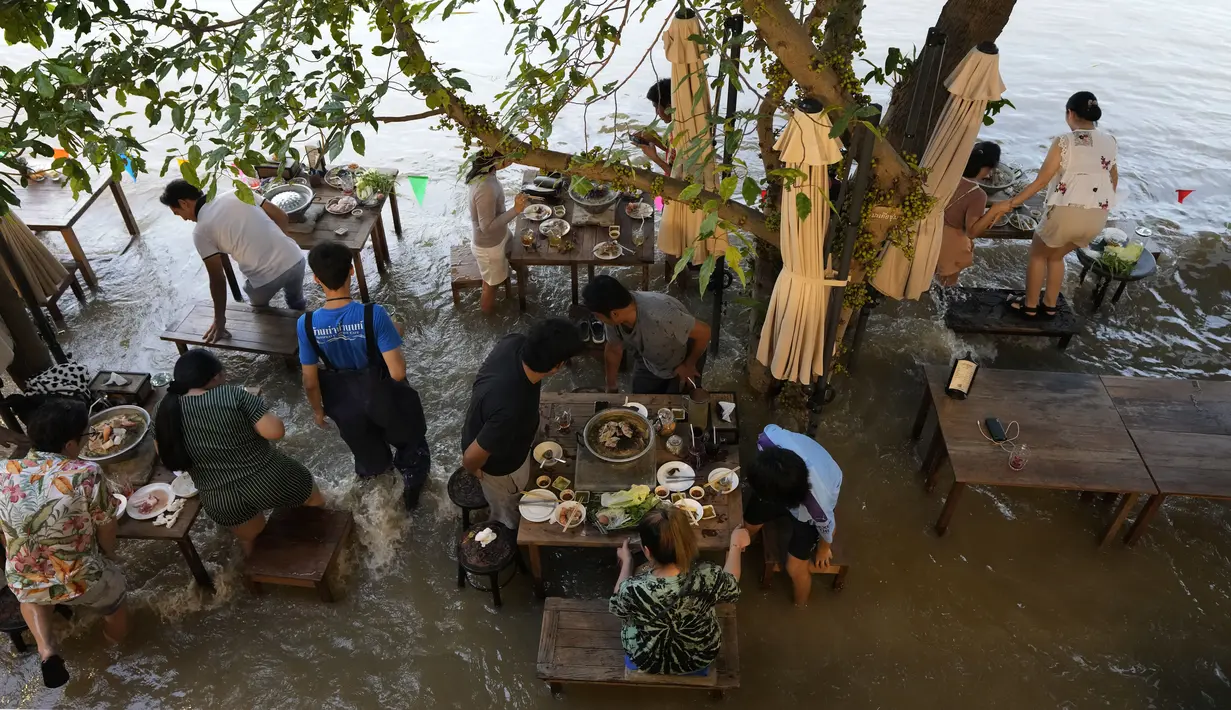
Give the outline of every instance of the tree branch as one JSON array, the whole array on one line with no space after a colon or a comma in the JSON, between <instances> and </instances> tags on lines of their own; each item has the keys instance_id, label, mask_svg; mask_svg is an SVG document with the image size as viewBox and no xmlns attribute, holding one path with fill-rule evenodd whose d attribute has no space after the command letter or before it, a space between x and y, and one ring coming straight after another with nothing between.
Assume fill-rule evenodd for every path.
<instances>
[{"instance_id":1,"label":"tree branch","mask_svg":"<svg viewBox=\"0 0 1231 710\"><path fill-rule=\"evenodd\" d=\"M434 109L428 111L402 116L374 117L373 120L382 123L396 123L407 122L429 118L441 115L446 112L442 109Z\"/></svg>"}]
</instances>

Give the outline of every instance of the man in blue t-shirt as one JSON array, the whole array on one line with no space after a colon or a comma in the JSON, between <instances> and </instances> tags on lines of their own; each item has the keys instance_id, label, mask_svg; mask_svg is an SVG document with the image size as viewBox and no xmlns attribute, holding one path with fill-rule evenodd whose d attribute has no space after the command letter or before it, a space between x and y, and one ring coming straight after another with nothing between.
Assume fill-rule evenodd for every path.
<instances>
[{"instance_id":1,"label":"man in blue t-shirt","mask_svg":"<svg viewBox=\"0 0 1231 710\"><path fill-rule=\"evenodd\" d=\"M319 427L327 428L326 417L333 420L354 455L356 472L362 479L379 475L395 467L404 478L404 496L408 509L415 507L430 468L430 456L425 436L426 426L420 398L405 380L406 371L401 334L384 308L378 305L365 305L352 300L350 293L353 270L351 251L337 242L320 242L308 254L308 264L326 296L323 308L305 313L298 322L299 353L305 390Z\"/></svg>"}]
</instances>

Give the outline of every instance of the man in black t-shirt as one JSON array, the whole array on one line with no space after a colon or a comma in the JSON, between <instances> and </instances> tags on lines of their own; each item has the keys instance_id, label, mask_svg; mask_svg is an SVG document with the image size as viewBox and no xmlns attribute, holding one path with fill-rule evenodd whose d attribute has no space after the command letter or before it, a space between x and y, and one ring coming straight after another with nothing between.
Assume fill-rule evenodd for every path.
<instances>
[{"instance_id":1,"label":"man in black t-shirt","mask_svg":"<svg viewBox=\"0 0 1231 710\"><path fill-rule=\"evenodd\" d=\"M491 518L515 531L519 524L518 499L530 476L530 452L540 420L539 410L541 381L559 370L567 360L581 352L584 346L573 323L563 319L550 319L533 325L527 335L511 334L500 340L486 358L476 377L462 432L463 466L479 479L491 512Z\"/></svg>"}]
</instances>

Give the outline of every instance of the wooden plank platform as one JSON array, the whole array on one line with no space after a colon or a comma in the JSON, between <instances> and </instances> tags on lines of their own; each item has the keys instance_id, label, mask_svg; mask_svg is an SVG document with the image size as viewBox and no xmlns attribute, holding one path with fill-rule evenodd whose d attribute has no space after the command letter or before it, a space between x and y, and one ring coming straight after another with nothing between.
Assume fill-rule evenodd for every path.
<instances>
[{"instance_id":1,"label":"wooden plank platform","mask_svg":"<svg viewBox=\"0 0 1231 710\"><path fill-rule=\"evenodd\" d=\"M347 541L352 527L353 518L350 512L316 507L279 508L272 513L263 532L256 538L253 552L246 561L246 575L254 590L258 592L260 583L316 588L323 601L332 602L334 598L325 578Z\"/></svg>"},{"instance_id":2,"label":"wooden plank platform","mask_svg":"<svg viewBox=\"0 0 1231 710\"><path fill-rule=\"evenodd\" d=\"M454 245L450 251L451 285L453 302L455 307L460 307L460 295L462 290L472 288L480 288L483 284L480 271L473 253L468 245ZM513 271L510 266L508 277L503 283L507 297L512 298L511 283Z\"/></svg>"},{"instance_id":3,"label":"wooden plank platform","mask_svg":"<svg viewBox=\"0 0 1231 710\"><path fill-rule=\"evenodd\" d=\"M947 306L945 317L946 326L957 333L1055 337L1059 338L1058 347L1065 349L1074 335L1081 333L1085 324L1085 318L1076 314L1064 295L1060 294L1057 302L1058 314L1053 318L1029 318L1008 307L1007 298L1023 294L1020 290L984 288L959 288L957 298Z\"/></svg>"},{"instance_id":4,"label":"wooden plank platform","mask_svg":"<svg viewBox=\"0 0 1231 710\"><path fill-rule=\"evenodd\" d=\"M296 324L301 313L290 309L267 307L255 307L244 304L228 304L226 328L233 337L208 344L204 339L204 334L213 322L213 304L206 302L201 302L193 305L192 309L179 323L162 334L161 339L175 343L182 354L191 346L236 350L292 358L298 353L298 341Z\"/></svg>"},{"instance_id":5,"label":"wooden plank platform","mask_svg":"<svg viewBox=\"0 0 1231 710\"><path fill-rule=\"evenodd\" d=\"M610 613L607 599L581 600L550 597L545 602L537 665L537 677L549 683L555 693L560 692L564 684L573 683L680 688L706 690L719 694L726 690L739 687L739 665L738 640L734 605L722 605L716 610L722 630L722 644L719 657L708 676L669 676L626 671L625 656L620 640L621 620Z\"/></svg>"}]
</instances>

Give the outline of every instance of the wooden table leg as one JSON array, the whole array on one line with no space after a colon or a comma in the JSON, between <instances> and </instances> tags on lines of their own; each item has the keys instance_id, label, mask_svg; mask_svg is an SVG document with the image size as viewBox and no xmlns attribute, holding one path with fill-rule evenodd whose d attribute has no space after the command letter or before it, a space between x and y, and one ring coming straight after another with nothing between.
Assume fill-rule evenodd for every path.
<instances>
[{"instance_id":1,"label":"wooden table leg","mask_svg":"<svg viewBox=\"0 0 1231 710\"><path fill-rule=\"evenodd\" d=\"M243 296L232 265L228 255L224 253L219 255L220 256L224 272L234 299L237 302L243 302Z\"/></svg>"},{"instance_id":2,"label":"wooden table leg","mask_svg":"<svg viewBox=\"0 0 1231 710\"><path fill-rule=\"evenodd\" d=\"M63 237L72 256L81 271L83 277L86 282L92 289L96 289L98 285L97 278L90 265L74 231L71 227L67 227L61 230Z\"/></svg>"},{"instance_id":3,"label":"wooden table leg","mask_svg":"<svg viewBox=\"0 0 1231 710\"><path fill-rule=\"evenodd\" d=\"M211 590L215 589L213 583L199 556L199 555L188 534L186 534L181 538L177 539L176 542L185 558L188 565L197 583L203 587Z\"/></svg>"},{"instance_id":4,"label":"wooden table leg","mask_svg":"<svg viewBox=\"0 0 1231 710\"><path fill-rule=\"evenodd\" d=\"M129 242L121 253L124 253L140 235L139 227L123 190L119 183L114 180L110 182L109 186L127 228L133 238Z\"/></svg>"},{"instance_id":5,"label":"wooden table leg","mask_svg":"<svg viewBox=\"0 0 1231 710\"><path fill-rule=\"evenodd\" d=\"M579 276L577 264L573 264L571 267L571 288L572 304L576 305L579 301Z\"/></svg>"},{"instance_id":6,"label":"wooden table leg","mask_svg":"<svg viewBox=\"0 0 1231 710\"><path fill-rule=\"evenodd\" d=\"M536 597L540 599L545 598L545 589L543 583L541 557L539 545L528 545L527 550L531 576L533 581L534 590Z\"/></svg>"},{"instance_id":7,"label":"wooden table leg","mask_svg":"<svg viewBox=\"0 0 1231 710\"><path fill-rule=\"evenodd\" d=\"M1135 505L1138 499L1140 494L1136 493L1129 493L1125 495L1119 507L1113 520L1106 530L1100 541L1100 546L1104 546L1117 536L1120 529Z\"/></svg>"},{"instance_id":8,"label":"wooden table leg","mask_svg":"<svg viewBox=\"0 0 1231 710\"><path fill-rule=\"evenodd\" d=\"M649 291L650 287L650 265L642 265L642 280L641 287L642 291Z\"/></svg>"},{"instance_id":9,"label":"wooden table leg","mask_svg":"<svg viewBox=\"0 0 1231 710\"><path fill-rule=\"evenodd\" d=\"M592 264L587 264L587 275L588 281L592 281L595 276L595 266Z\"/></svg>"},{"instance_id":10,"label":"wooden table leg","mask_svg":"<svg viewBox=\"0 0 1231 710\"><path fill-rule=\"evenodd\" d=\"M932 404L930 388L925 382L923 395L917 415L911 431L911 440L917 440L921 437L924 426Z\"/></svg>"},{"instance_id":11,"label":"wooden table leg","mask_svg":"<svg viewBox=\"0 0 1231 710\"><path fill-rule=\"evenodd\" d=\"M934 444L935 452L932 456L927 477L925 483L925 488L926 492L931 493L935 488L939 478L939 474L941 466L948 458L948 454L943 442L943 437L940 436L938 427L936 439L939 440L939 444Z\"/></svg>"},{"instance_id":12,"label":"wooden table leg","mask_svg":"<svg viewBox=\"0 0 1231 710\"><path fill-rule=\"evenodd\" d=\"M353 261L356 281L358 286L361 299L361 302L366 303L370 302L368 287L362 264L362 256L360 250L353 250Z\"/></svg>"},{"instance_id":13,"label":"wooden table leg","mask_svg":"<svg viewBox=\"0 0 1231 710\"><path fill-rule=\"evenodd\" d=\"M1111 302L1114 306L1120 299L1124 292L1128 284L1128 280L1122 280L1119 284L1116 291L1112 298Z\"/></svg>"},{"instance_id":14,"label":"wooden table leg","mask_svg":"<svg viewBox=\"0 0 1231 710\"><path fill-rule=\"evenodd\" d=\"M372 238L373 242L373 249L379 274L384 279L388 277L388 273L387 266L390 262L385 232L383 224L383 218L378 216L373 228Z\"/></svg>"},{"instance_id":15,"label":"wooden table leg","mask_svg":"<svg viewBox=\"0 0 1231 710\"><path fill-rule=\"evenodd\" d=\"M1167 496L1164 494L1154 494L1149 497L1145 506L1133 524L1125 538L1124 543L1131 546L1137 541L1144 532L1145 528L1151 521L1161 507Z\"/></svg>"},{"instance_id":16,"label":"wooden table leg","mask_svg":"<svg viewBox=\"0 0 1231 710\"><path fill-rule=\"evenodd\" d=\"M942 511L936 523L935 528L938 535L945 535L961 495L966 488L966 484L955 481L951 488Z\"/></svg>"},{"instance_id":17,"label":"wooden table leg","mask_svg":"<svg viewBox=\"0 0 1231 710\"><path fill-rule=\"evenodd\" d=\"M519 308L521 312L527 311L527 300L526 296L528 276L528 269L525 267L519 267L517 270L517 281Z\"/></svg>"},{"instance_id":18,"label":"wooden table leg","mask_svg":"<svg viewBox=\"0 0 1231 710\"><path fill-rule=\"evenodd\" d=\"M389 202L394 226L395 234L400 240L402 237L402 228L400 220L400 214L396 191L391 191L389 198Z\"/></svg>"}]
</instances>

